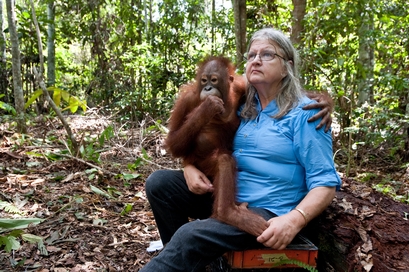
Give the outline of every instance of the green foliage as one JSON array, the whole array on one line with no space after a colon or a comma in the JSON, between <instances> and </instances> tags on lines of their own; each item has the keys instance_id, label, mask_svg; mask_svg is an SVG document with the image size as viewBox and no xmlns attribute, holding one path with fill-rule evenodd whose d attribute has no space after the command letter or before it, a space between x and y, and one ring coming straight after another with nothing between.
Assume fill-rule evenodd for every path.
<instances>
[{"instance_id":1,"label":"green foliage","mask_svg":"<svg viewBox=\"0 0 409 272\"><path fill-rule=\"evenodd\" d=\"M0 233L6 231L6 230L19 229L23 229L28 227L29 225L34 224L34 225L38 224L43 221L43 219L35 218L28 218L10 219L0 218Z\"/></svg>"},{"instance_id":2,"label":"green foliage","mask_svg":"<svg viewBox=\"0 0 409 272\"><path fill-rule=\"evenodd\" d=\"M20 247L21 246L16 236L21 233L23 233L20 231L15 231L11 233L8 235L0 236L0 247L3 247L4 245L4 250L9 253L13 250L18 250ZM20 233L17 233L18 232Z\"/></svg>"},{"instance_id":3,"label":"green foliage","mask_svg":"<svg viewBox=\"0 0 409 272\"><path fill-rule=\"evenodd\" d=\"M69 109L71 113L75 113L78 109L79 106L85 113L86 109L86 101L82 100L75 96L70 95L68 92L56 87L49 87L46 89L50 92L53 91L53 99L54 103L58 106L62 105L62 101L66 102L67 106L67 107L63 108L62 111ZM26 109L38 98L43 94L43 91L44 90L40 89L35 91L25 104L25 109Z\"/></svg>"},{"instance_id":4,"label":"green foliage","mask_svg":"<svg viewBox=\"0 0 409 272\"><path fill-rule=\"evenodd\" d=\"M114 130L112 126L108 126L108 127L104 129L104 130L101 134L98 139L99 145L102 146L104 145L105 141L109 141L110 139L114 137Z\"/></svg>"},{"instance_id":5,"label":"green foliage","mask_svg":"<svg viewBox=\"0 0 409 272\"><path fill-rule=\"evenodd\" d=\"M121 212L121 215L125 215L129 213L132 209L133 208L133 204L129 203L126 203L124 208Z\"/></svg>"},{"instance_id":6,"label":"green foliage","mask_svg":"<svg viewBox=\"0 0 409 272\"><path fill-rule=\"evenodd\" d=\"M14 115L16 115L16 110L10 105L2 101L0 101L0 109L5 110L5 111ZM4 94L0 94L0 98L4 97Z\"/></svg>"},{"instance_id":7,"label":"green foliage","mask_svg":"<svg viewBox=\"0 0 409 272\"><path fill-rule=\"evenodd\" d=\"M21 246L21 245L18 239L19 238L30 243L37 244L39 250L41 255L48 255L48 253L45 247L43 242L43 238L32 234L26 233L25 233L21 230L13 230L15 231L11 231L8 235L0 235L0 248L4 246L4 250L8 253L9 253L13 250L18 250Z\"/></svg>"},{"instance_id":8,"label":"green foliage","mask_svg":"<svg viewBox=\"0 0 409 272\"><path fill-rule=\"evenodd\" d=\"M151 160L150 159L149 156L146 151L146 150L142 148L141 150L142 154L142 156L138 157L134 163L130 164L128 164L128 169L131 170L135 170L137 169L147 161Z\"/></svg>"},{"instance_id":9,"label":"green foliage","mask_svg":"<svg viewBox=\"0 0 409 272\"><path fill-rule=\"evenodd\" d=\"M97 142L93 139L91 139L87 137L87 140L89 141L85 141L80 147L79 150L81 157L87 160L90 160L95 162L99 162L100 160L100 151L96 148L98 148Z\"/></svg>"},{"instance_id":10,"label":"green foliage","mask_svg":"<svg viewBox=\"0 0 409 272\"><path fill-rule=\"evenodd\" d=\"M18 208L11 203L3 201L0 201L0 210L4 210L5 212L17 214L23 214L23 212Z\"/></svg>"},{"instance_id":11,"label":"green foliage","mask_svg":"<svg viewBox=\"0 0 409 272\"><path fill-rule=\"evenodd\" d=\"M0 220L0 233L8 232L8 234L0 235L0 248L4 247L4 249L8 254L13 250L18 250L21 246L19 239L20 238L25 241L32 243L37 243L38 249L40 250L40 254L45 255L49 255L44 245L42 237L26 233L24 233L22 229L29 227L30 225L34 225L38 224L43 221L43 219L35 218L6 219L4 218ZM18 266L20 263L16 263L12 266ZM13 211L16 209L12 209Z\"/></svg>"},{"instance_id":12,"label":"green foliage","mask_svg":"<svg viewBox=\"0 0 409 272\"><path fill-rule=\"evenodd\" d=\"M390 197L395 200L402 203L409 204L409 192L405 192L404 194L397 192L402 191L402 189L406 186L403 182L397 181L393 179L390 177L386 177L380 182L372 186L377 191L389 196Z\"/></svg>"},{"instance_id":13,"label":"green foliage","mask_svg":"<svg viewBox=\"0 0 409 272\"><path fill-rule=\"evenodd\" d=\"M197 63L208 54L223 54L231 58L235 55L235 42L233 10L217 4L214 11L208 1L188 0L146 1L87 1L74 0L67 2L59 2L56 8L56 87L50 89L57 104L67 110L75 112L80 108L85 111L86 104L83 98L87 97L88 105L103 107L109 112L114 112L119 121L131 126L149 115L156 119L166 120L180 86L193 79ZM409 40L406 35L409 24L409 1L359 0L354 2L338 0L334 1L308 0L303 25L302 42L297 46L303 61L300 68L305 89L329 91L335 102L335 115L340 125L340 132L334 142L340 145L337 149L345 150L352 165L356 154L365 149L381 148L387 150L389 158L401 163L409 120L409 79ZM271 25L289 34L292 27L292 0L277 1L247 1L247 35L264 26ZM37 40L32 30L31 12L27 2L19 2L16 9L23 64L25 87L34 80L29 67L38 64ZM91 138L85 139L81 151L82 157L98 162L101 142L112 136L112 131L107 131L98 137L98 142ZM36 9L44 45L47 23L46 2L37 2ZM27 87L25 91L29 98L25 106L31 105L42 94ZM13 113L15 109L10 105L0 101L0 109ZM141 162L135 162L129 169L136 169ZM367 93L368 97L362 102L361 93ZM232 1L223 1L226 5Z\"/></svg>"},{"instance_id":14,"label":"green foliage","mask_svg":"<svg viewBox=\"0 0 409 272\"><path fill-rule=\"evenodd\" d=\"M96 162L100 162L100 153L106 141L108 141L114 137L115 136L113 126L109 126L104 129L104 130L97 138L93 137L86 137L80 146L79 151L82 158Z\"/></svg>"},{"instance_id":15,"label":"green foliage","mask_svg":"<svg viewBox=\"0 0 409 272\"><path fill-rule=\"evenodd\" d=\"M407 109L409 102L407 93L409 89L408 79L409 73L409 64L405 59L409 53L409 40L401 35L409 25L408 3L399 1L357 1L354 6L344 1L326 2L319 0L308 2L307 12L304 23L305 30L301 55L303 60L302 73L306 89L329 91L334 97L336 104L336 116L341 128L338 141L342 146L346 146L349 158L355 158L351 152L358 153L362 150L383 148L389 151L390 158L399 163L402 157L396 155L404 151L404 143L408 136L406 131L409 118ZM365 89L368 93L368 98L362 102L360 96ZM370 46L367 50L362 50L364 43ZM363 62L363 57L369 58Z\"/></svg>"},{"instance_id":16,"label":"green foliage","mask_svg":"<svg viewBox=\"0 0 409 272\"><path fill-rule=\"evenodd\" d=\"M91 191L92 191L97 194L101 195L109 199L114 197L112 195L105 191L104 190L92 185L90 185L90 187Z\"/></svg>"},{"instance_id":17,"label":"green foliage","mask_svg":"<svg viewBox=\"0 0 409 272\"><path fill-rule=\"evenodd\" d=\"M95 176L99 174L99 170L95 168L93 168L85 170L85 173L88 174L88 179L91 180L95 178Z\"/></svg>"},{"instance_id":18,"label":"green foliage","mask_svg":"<svg viewBox=\"0 0 409 272\"><path fill-rule=\"evenodd\" d=\"M314 267L301 261L292 259L285 259L283 260L278 261L280 262L275 263L273 267L275 267L287 264L296 265L307 270L311 272L318 272L318 270Z\"/></svg>"},{"instance_id":19,"label":"green foliage","mask_svg":"<svg viewBox=\"0 0 409 272\"><path fill-rule=\"evenodd\" d=\"M192 79L198 61L208 54L217 54L234 55L234 43L232 10L220 6L214 17L205 2L194 0L185 1L175 0L160 2L155 1L148 5L144 2L137 3L127 0L125 2L111 1L105 4L98 2L86 5L79 1L71 1L70 4L62 3L56 11L57 38L64 47L57 51L57 79L63 86L67 86L79 96L87 93L93 104L109 105L110 109L119 112L120 121L133 121L143 119L148 113L152 116L167 116L180 85Z\"/></svg>"},{"instance_id":20,"label":"green foliage","mask_svg":"<svg viewBox=\"0 0 409 272\"><path fill-rule=\"evenodd\" d=\"M364 182L368 182L376 178L377 178L377 174L373 173L361 173L363 174L359 174L357 178L361 181Z\"/></svg>"}]
</instances>

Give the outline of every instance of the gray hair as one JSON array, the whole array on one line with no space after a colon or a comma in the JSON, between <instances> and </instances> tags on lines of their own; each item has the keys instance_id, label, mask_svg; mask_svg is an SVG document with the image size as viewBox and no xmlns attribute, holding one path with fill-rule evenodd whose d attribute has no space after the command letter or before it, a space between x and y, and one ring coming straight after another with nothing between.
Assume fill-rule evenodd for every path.
<instances>
[{"instance_id":1,"label":"gray hair","mask_svg":"<svg viewBox=\"0 0 409 272\"><path fill-rule=\"evenodd\" d=\"M280 31L273 28L264 28L254 33L249 42L247 52L250 48L252 43L257 40L267 40L274 45L278 45L277 51L278 50L285 60L278 58L282 61L287 72L287 76L282 79L281 86L276 99L279 112L272 117L279 119L289 112L297 103L300 100L304 93L300 83L298 70L299 60L298 54L291 42L289 38ZM246 119L253 119L257 117L256 104L255 99L256 91L255 87L248 83L246 95L246 101L240 116Z\"/></svg>"}]
</instances>

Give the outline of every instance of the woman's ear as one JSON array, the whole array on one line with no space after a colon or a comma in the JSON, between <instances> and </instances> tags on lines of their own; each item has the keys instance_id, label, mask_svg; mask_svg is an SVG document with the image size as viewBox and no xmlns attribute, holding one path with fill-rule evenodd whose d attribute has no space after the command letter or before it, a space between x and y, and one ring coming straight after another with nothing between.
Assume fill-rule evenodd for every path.
<instances>
[{"instance_id":1,"label":"woman's ear","mask_svg":"<svg viewBox=\"0 0 409 272\"><path fill-rule=\"evenodd\" d=\"M288 72L285 65L283 66L283 70L281 74L282 78L286 77L288 74ZM293 66L293 62L292 60L288 60L288 63L292 66Z\"/></svg>"}]
</instances>

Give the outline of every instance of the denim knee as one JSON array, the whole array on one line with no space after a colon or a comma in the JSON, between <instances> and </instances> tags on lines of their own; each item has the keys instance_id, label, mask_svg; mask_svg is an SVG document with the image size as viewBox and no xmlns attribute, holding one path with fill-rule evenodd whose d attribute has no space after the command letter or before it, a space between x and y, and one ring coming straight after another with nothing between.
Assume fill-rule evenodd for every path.
<instances>
[{"instance_id":1,"label":"denim knee","mask_svg":"<svg viewBox=\"0 0 409 272\"><path fill-rule=\"evenodd\" d=\"M146 180L145 185L145 191L148 197L155 194L155 192L159 191L162 186L160 185L162 184L164 180L164 176L162 172L163 170L158 170L150 174Z\"/></svg>"}]
</instances>

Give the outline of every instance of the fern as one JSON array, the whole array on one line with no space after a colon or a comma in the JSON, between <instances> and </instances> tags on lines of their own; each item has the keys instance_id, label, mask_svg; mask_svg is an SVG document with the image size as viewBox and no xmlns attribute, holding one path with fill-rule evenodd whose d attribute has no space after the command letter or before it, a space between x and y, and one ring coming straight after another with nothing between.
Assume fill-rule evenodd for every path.
<instances>
[{"instance_id":1,"label":"fern","mask_svg":"<svg viewBox=\"0 0 409 272\"><path fill-rule=\"evenodd\" d=\"M318 271L315 267L298 260L290 259L286 259L288 260L281 260L273 266L278 266L287 264L296 265L307 270L311 272L318 272Z\"/></svg>"},{"instance_id":2,"label":"fern","mask_svg":"<svg viewBox=\"0 0 409 272\"><path fill-rule=\"evenodd\" d=\"M3 201L0 201L0 210L3 210L8 213L21 214L23 214L23 212L18 208L11 203Z\"/></svg>"}]
</instances>

